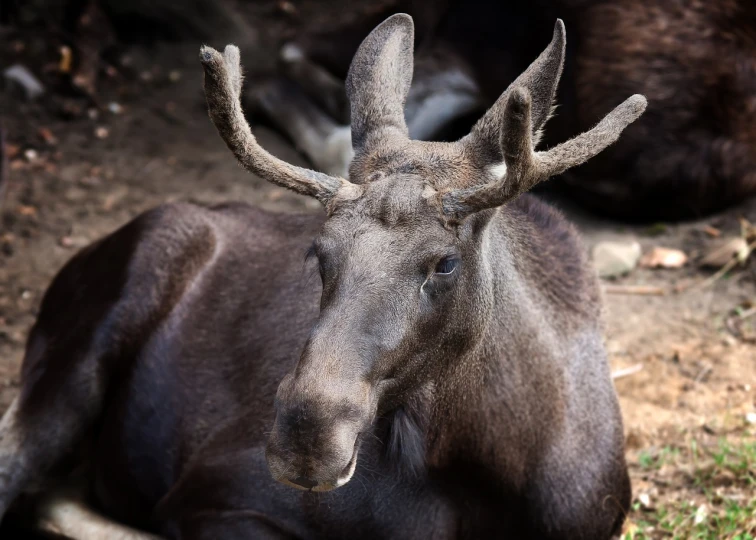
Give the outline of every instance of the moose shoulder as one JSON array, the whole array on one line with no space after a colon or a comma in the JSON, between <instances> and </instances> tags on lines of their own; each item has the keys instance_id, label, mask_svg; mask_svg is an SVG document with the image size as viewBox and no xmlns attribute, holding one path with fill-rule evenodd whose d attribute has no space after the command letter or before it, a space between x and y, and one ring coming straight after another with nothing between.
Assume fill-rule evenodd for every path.
<instances>
[{"instance_id":1,"label":"moose shoulder","mask_svg":"<svg viewBox=\"0 0 756 540\"><path fill-rule=\"evenodd\" d=\"M348 180L296 167L274 158L258 145L240 109L241 73L237 48L201 51L209 113L224 140L244 166L265 179L322 201L327 217L277 216L236 203L208 209L183 203L152 210L79 254L55 277L29 339L22 375L22 392L0 423L0 516L26 487L85 441L93 441L88 498L114 520L172 538L608 538L619 532L630 498L620 415L602 344L597 285L574 230L554 211L523 193L535 184L599 153L644 111L645 99L631 96L591 130L546 152L534 151L534 140L548 119L563 62L565 35L559 20L550 46L511 86L468 136L452 144L410 141L402 113L413 70L413 26L410 17L397 14L378 26L360 46L347 79L354 157Z\"/></svg>"}]
</instances>

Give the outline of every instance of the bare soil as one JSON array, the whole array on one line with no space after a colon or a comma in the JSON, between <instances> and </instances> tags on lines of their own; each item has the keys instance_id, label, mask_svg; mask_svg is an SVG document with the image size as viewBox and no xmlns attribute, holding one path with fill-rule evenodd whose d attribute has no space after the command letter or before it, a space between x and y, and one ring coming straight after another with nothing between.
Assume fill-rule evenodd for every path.
<instances>
[{"instance_id":1,"label":"bare soil","mask_svg":"<svg viewBox=\"0 0 756 540\"><path fill-rule=\"evenodd\" d=\"M99 83L97 113L64 120L47 98L31 105L5 94L0 102L11 151L10 172L0 225L0 409L4 409L18 391L18 376L26 335L35 318L42 295L54 274L82 245L112 231L142 211L165 201L192 200L207 203L237 199L283 212L317 212L317 204L254 178L240 169L215 132L204 111L197 45L134 46L124 52L130 59L130 74L119 72ZM729 469L707 484L697 475L716 455L698 449L739 448L756 442L756 426L747 421L756 410L756 316L741 321L739 315L756 305L756 265L753 261L707 286L675 294L672 289L709 277L712 271L700 269L694 262L717 242L704 228L713 226L724 236L738 236L740 216L756 224L756 199L718 215L690 223L631 226L598 219L575 208L562 198L554 201L580 226L588 249L600 240L638 239L645 251L655 246L683 249L693 262L677 270L639 269L612 284L655 286L670 292L662 296L606 294L606 339L613 370L641 365L641 370L615 381L624 414L627 448L637 503L628 523L628 535L666 536L659 530L658 508L685 503L714 513L722 500L754 501L754 462L747 462L745 476L733 477ZM255 55L243 57L250 82L256 80L256 64L269 65L282 36L324 22L325 15L307 12L307 3L298 4L296 17L262 2L257 12L261 46ZM58 53L34 36L21 34L0 44L2 65L22 60L38 71L58 63ZM301 164L306 163L285 139L263 127L255 130L262 144L280 157ZM120 104L118 115L108 110L109 103Z\"/></svg>"}]
</instances>

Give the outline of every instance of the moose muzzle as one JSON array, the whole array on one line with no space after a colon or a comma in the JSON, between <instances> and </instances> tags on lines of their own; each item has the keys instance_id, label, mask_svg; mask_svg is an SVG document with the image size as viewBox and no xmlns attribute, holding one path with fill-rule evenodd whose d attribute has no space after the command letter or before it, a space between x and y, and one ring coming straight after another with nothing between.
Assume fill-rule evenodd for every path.
<instances>
[{"instance_id":1,"label":"moose muzzle","mask_svg":"<svg viewBox=\"0 0 756 540\"><path fill-rule=\"evenodd\" d=\"M275 480L299 489L318 491L327 491L340 487L350 480L356 469L361 433L370 426L375 411L371 404L370 385L365 382L328 377L320 370L304 370L297 374L291 373L284 378L279 387L276 399L276 419L268 441L266 454L269 468Z\"/></svg>"}]
</instances>

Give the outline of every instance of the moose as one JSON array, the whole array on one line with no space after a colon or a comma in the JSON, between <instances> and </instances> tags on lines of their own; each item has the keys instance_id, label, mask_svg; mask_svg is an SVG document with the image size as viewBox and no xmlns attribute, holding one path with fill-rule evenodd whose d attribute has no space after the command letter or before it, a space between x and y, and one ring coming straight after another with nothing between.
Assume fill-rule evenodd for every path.
<instances>
[{"instance_id":1,"label":"moose","mask_svg":"<svg viewBox=\"0 0 756 540\"><path fill-rule=\"evenodd\" d=\"M203 46L200 55L209 114L223 140L245 168L268 181L321 201L326 215L277 215L237 202L208 207L187 203L169 203L149 211L78 253L52 281L30 334L21 373L21 392L0 421L0 515L11 512L24 490L64 463L84 464L87 503L112 520L152 535L184 539L247 538L488 538L607 539L619 533L631 498L620 412L602 342L599 288L576 232L559 213L525 193L535 185L600 153L643 113L647 102L641 94L629 97L590 130L545 152L534 147L550 115L565 56L565 27L558 19L551 43L512 84L466 136L452 143L411 140L403 113L413 74L414 25L409 15L396 14L377 26L357 49L346 81L354 156L347 179L287 164L263 150L253 135L241 107L242 76L239 50L229 44L223 53Z\"/></svg>"},{"instance_id":2,"label":"moose","mask_svg":"<svg viewBox=\"0 0 756 540\"><path fill-rule=\"evenodd\" d=\"M648 221L698 218L737 203L756 193L756 3L749 0L714 0L696 3L661 0L538 0L522 3L475 0L402 0L382 13L405 8L418 20L416 72L408 100L407 121L412 138L427 140L452 140L470 127L540 50L540 36L547 35L555 18L563 18L572 29L572 45L567 52L565 74L559 93L559 107L544 143L551 145L585 131L629 93L640 92L650 99L649 111L613 147L584 166L560 176L556 185L568 198L613 219ZM292 139L317 169L336 172L352 159L348 142L348 108L342 85L332 83L344 77L351 54L372 25L368 15L337 27L301 35L281 48L281 73L287 84L276 81L253 97L263 116ZM297 93L297 116L281 103L291 103ZM308 101L317 106L319 113L305 107ZM314 138L305 136L309 132L328 134ZM313 125L303 130L302 123Z\"/></svg>"}]
</instances>

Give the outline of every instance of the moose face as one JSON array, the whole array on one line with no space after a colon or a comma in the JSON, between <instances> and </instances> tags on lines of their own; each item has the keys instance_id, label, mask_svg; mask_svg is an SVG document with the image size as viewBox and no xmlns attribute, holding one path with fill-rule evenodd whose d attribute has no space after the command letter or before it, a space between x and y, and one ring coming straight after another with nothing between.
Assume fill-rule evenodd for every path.
<instances>
[{"instance_id":1,"label":"moose face","mask_svg":"<svg viewBox=\"0 0 756 540\"><path fill-rule=\"evenodd\" d=\"M295 369L282 380L276 397L276 419L266 448L269 466L274 478L297 488L323 491L339 487L350 479L358 462L360 435L368 431L377 413L402 404L415 389L434 379L439 369L470 349L484 330L487 311L493 303L486 233L498 208L541 181L583 162L616 141L621 131L643 113L647 101L641 96L632 96L603 119L595 128L545 152L534 151L538 136L550 114L564 60L565 36L563 23L557 20L551 45L512 84L465 138L451 144L410 141L403 111L412 79L414 31L411 17L401 14L388 18L365 39L355 55L345 84L351 107L351 138L355 155L348 180L290 165L270 155L258 145L245 119L240 104L242 81L238 49L229 45L223 54L206 47L201 51L209 113L223 139L246 169L277 184L322 201L330 216L312 248L320 267L323 286L321 313Z\"/></svg>"},{"instance_id":2,"label":"moose face","mask_svg":"<svg viewBox=\"0 0 756 540\"><path fill-rule=\"evenodd\" d=\"M479 332L481 308L469 313L472 298L481 293L477 234L465 227L461 230L444 226L434 194L420 176L401 174L389 176L366 185L362 197L337 207L313 244L312 253L317 259L323 286L320 317L310 336L298 365L281 383L276 398L276 418L267 449L268 462L275 479L304 489L327 490L340 486L352 476L359 452L360 434L369 430L378 410L429 380L452 350L461 352Z\"/></svg>"}]
</instances>

